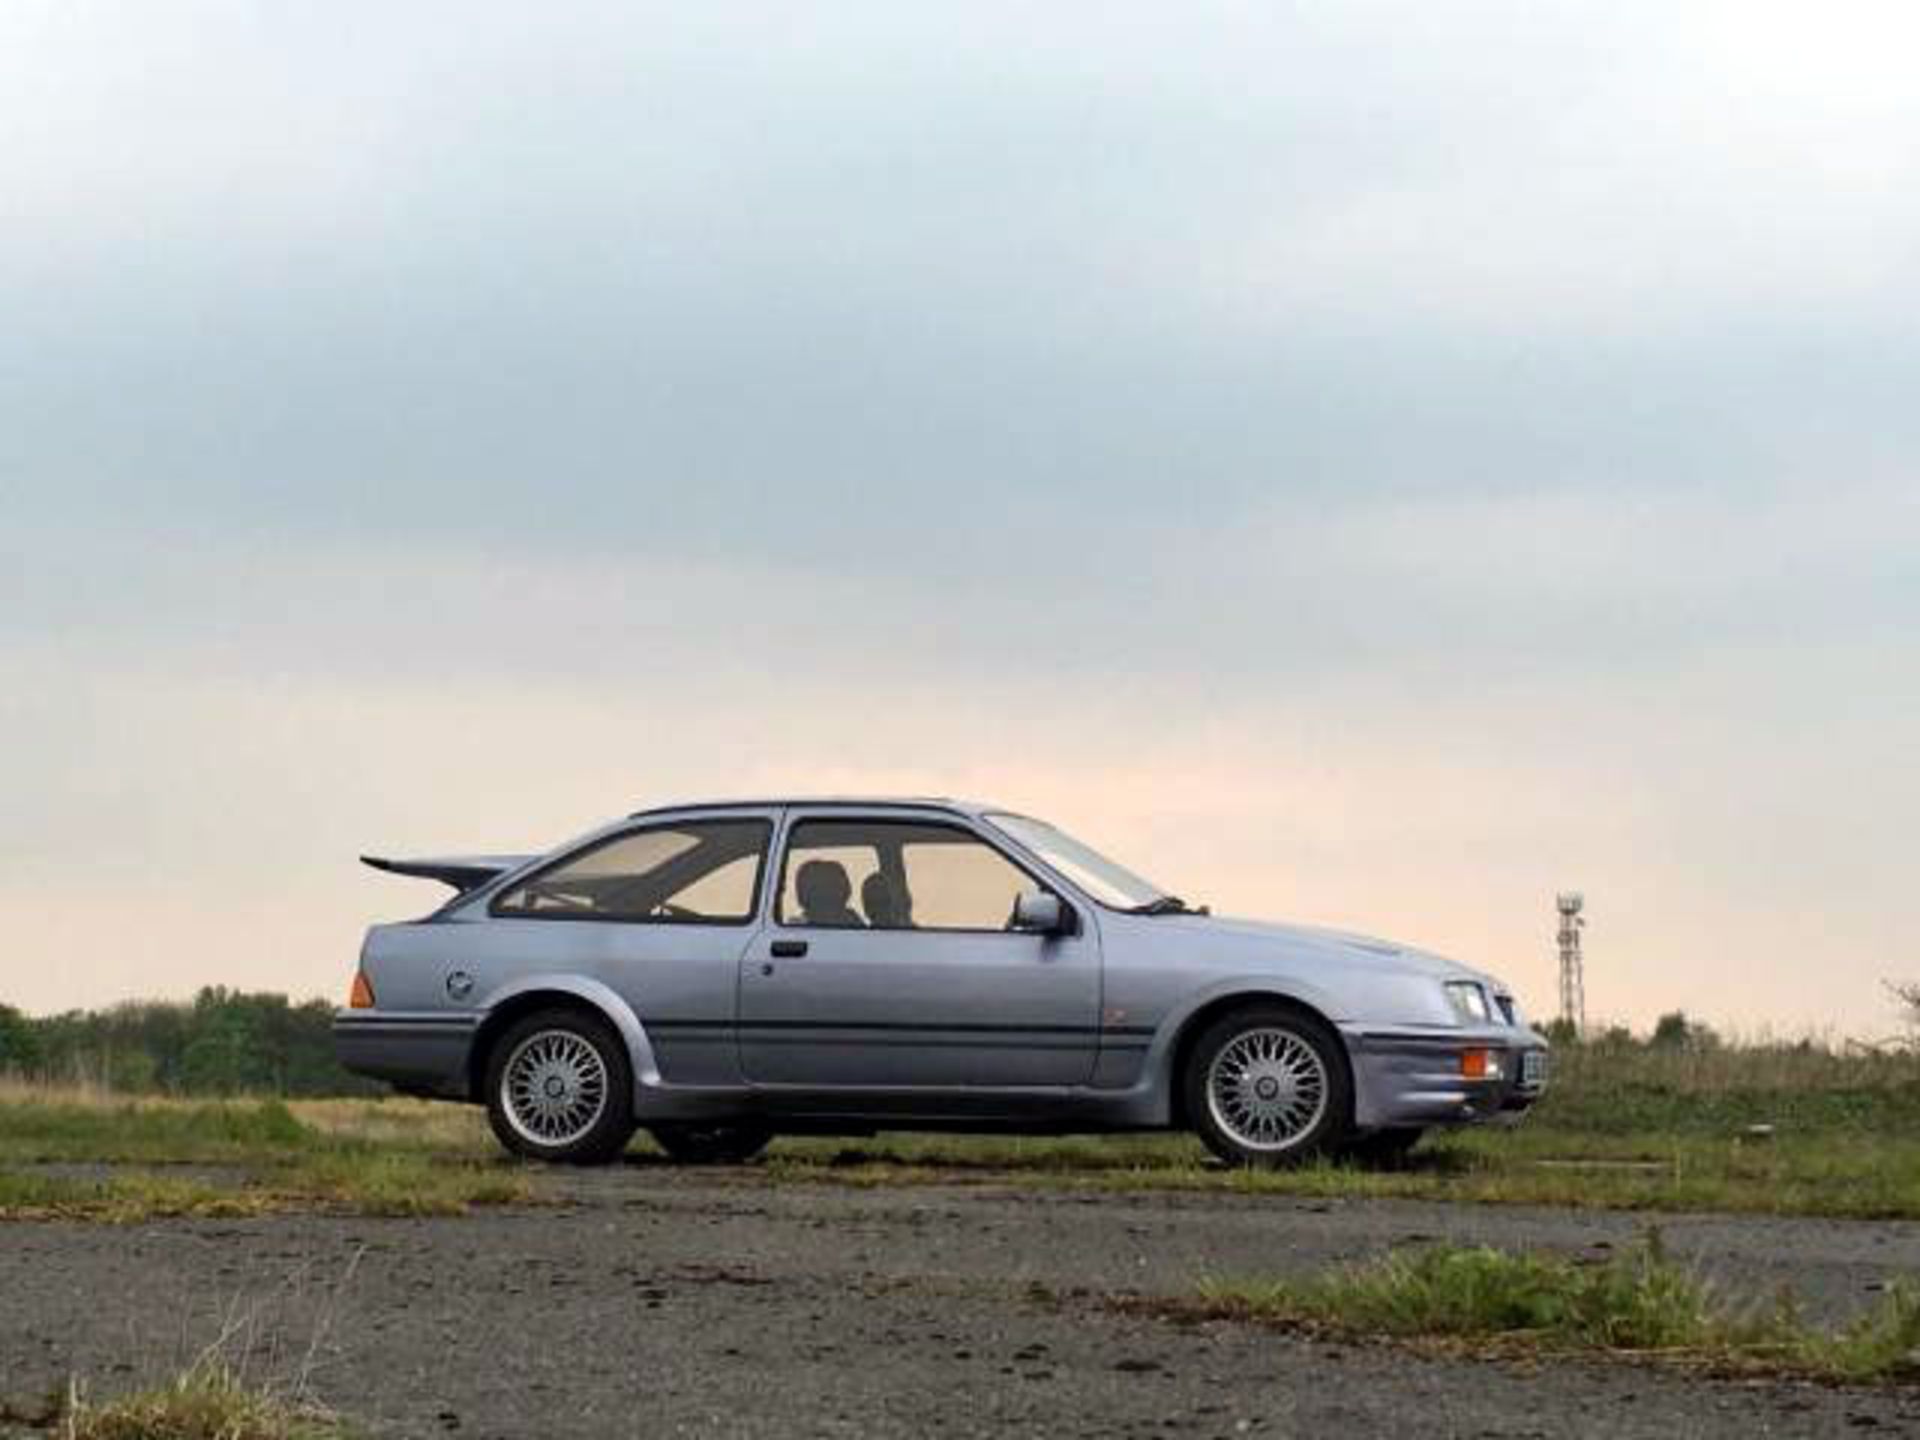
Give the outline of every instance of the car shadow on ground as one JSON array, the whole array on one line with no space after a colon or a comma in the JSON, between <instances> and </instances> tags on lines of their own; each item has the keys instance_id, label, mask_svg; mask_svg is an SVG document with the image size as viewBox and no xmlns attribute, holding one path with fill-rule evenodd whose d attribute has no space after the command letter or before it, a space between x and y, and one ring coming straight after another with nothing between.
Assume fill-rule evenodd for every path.
<instances>
[{"instance_id":1,"label":"car shadow on ground","mask_svg":"<svg viewBox=\"0 0 1920 1440\"><path fill-rule=\"evenodd\" d=\"M950 1150L932 1149L904 1154L884 1148L851 1144L798 1156L774 1154L788 1170L890 1172L906 1176L1097 1176L1125 1174L1136 1178L1164 1174L1170 1182L1198 1176L1228 1180L1241 1168L1211 1156L1146 1160L1120 1151L1108 1156L1095 1152L1069 1157L1045 1155L969 1154L962 1144ZM1472 1158L1457 1151L1417 1149L1409 1153L1373 1157L1345 1156L1317 1158L1308 1165L1323 1171L1387 1172L1438 1178L1465 1175L1474 1168ZM764 1167L766 1156L742 1163L692 1166L658 1153L628 1152L619 1163L627 1170L666 1173L696 1168L702 1171L750 1171Z\"/></svg>"}]
</instances>

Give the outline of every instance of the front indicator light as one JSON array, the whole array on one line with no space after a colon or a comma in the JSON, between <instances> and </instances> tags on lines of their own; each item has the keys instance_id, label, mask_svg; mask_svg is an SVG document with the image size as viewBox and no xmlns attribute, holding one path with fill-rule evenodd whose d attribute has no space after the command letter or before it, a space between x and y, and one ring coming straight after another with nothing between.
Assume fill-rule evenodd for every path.
<instances>
[{"instance_id":1,"label":"front indicator light","mask_svg":"<svg viewBox=\"0 0 1920 1440\"><path fill-rule=\"evenodd\" d=\"M1500 1079L1502 1065L1496 1052L1486 1049L1468 1049L1461 1052L1460 1071L1463 1078L1474 1080Z\"/></svg>"},{"instance_id":2,"label":"front indicator light","mask_svg":"<svg viewBox=\"0 0 1920 1440\"><path fill-rule=\"evenodd\" d=\"M375 1007L375 996L369 981L363 971L357 971L352 982L349 999L349 1009L366 1009Z\"/></svg>"}]
</instances>

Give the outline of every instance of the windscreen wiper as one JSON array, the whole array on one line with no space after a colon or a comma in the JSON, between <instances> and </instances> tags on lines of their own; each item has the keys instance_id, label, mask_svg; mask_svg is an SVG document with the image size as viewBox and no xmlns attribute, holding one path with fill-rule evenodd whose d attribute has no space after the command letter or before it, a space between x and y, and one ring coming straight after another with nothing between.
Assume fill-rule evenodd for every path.
<instances>
[{"instance_id":1,"label":"windscreen wiper","mask_svg":"<svg viewBox=\"0 0 1920 1440\"><path fill-rule=\"evenodd\" d=\"M1128 913L1151 916L1169 914L1207 914L1205 906L1198 909L1191 907L1180 897L1172 895L1163 895L1151 901L1131 908Z\"/></svg>"}]
</instances>

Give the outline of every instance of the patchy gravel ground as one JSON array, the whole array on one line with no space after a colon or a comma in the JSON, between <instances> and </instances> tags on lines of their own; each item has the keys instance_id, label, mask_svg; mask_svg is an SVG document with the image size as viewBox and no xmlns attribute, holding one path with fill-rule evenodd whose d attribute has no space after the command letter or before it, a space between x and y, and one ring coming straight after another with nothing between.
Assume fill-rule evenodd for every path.
<instances>
[{"instance_id":1,"label":"patchy gravel ground","mask_svg":"<svg viewBox=\"0 0 1920 1440\"><path fill-rule=\"evenodd\" d=\"M1425 1237L1568 1250L1632 1244L1644 1220L1612 1214L1180 1194L1067 1194L964 1187L857 1189L771 1182L752 1171L690 1172L637 1163L566 1179L569 1207L423 1221L299 1217L113 1228L64 1224L0 1225L0 1395L33 1396L77 1372L102 1391L170 1372L225 1329L230 1351L261 1377L309 1372L320 1397L380 1434L493 1437L714 1435L987 1436L1414 1434L1426 1436L1920 1435L1920 1392L1718 1382L1620 1365L1436 1360L1387 1347L1332 1346L1224 1323L1190 1327L1109 1311L1086 1297L1095 1292L1185 1293L1199 1276L1302 1271ZM1742 1292L1763 1296L1787 1283L1827 1317L1848 1314L1895 1274L1920 1272L1920 1225L1686 1217L1662 1222L1668 1244Z\"/></svg>"}]
</instances>

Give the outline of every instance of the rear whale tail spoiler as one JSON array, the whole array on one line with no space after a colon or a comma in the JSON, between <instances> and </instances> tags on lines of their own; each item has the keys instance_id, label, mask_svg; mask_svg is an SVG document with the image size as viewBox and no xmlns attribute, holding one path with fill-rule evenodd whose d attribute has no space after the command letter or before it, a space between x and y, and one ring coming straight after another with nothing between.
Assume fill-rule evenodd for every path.
<instances>
[{"instance_id":1,"label":"rear whale tail spoiler","mask_svg":"<svg viewBox=\"0 0 1920 1440\"><path fill-rule=\"evenodd\" d=\"M535 857L514 855L447 857L416 859L402 859L362 855L361 862L369 867L389 873L441 881L463 894L478 888Z\"/></svg>"}]
</instances>

